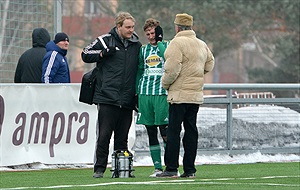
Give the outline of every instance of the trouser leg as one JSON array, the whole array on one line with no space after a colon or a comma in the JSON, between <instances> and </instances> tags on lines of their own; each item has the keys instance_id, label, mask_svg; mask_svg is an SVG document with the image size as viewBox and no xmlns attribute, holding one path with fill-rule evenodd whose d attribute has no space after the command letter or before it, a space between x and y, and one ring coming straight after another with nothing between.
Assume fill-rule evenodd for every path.
<instances>
[{"instance_id":1,"label":"trouser leg","mask_svg":"<svg viewBox=\"0 0 300 190\"><path fill-rule=\"evenodd\" d=\"M132 120L132 110L129 109L119 108L119 117L118 121L114 130L114 150L127 150L128 148L128 134L131 126Z\"/></svg>"},{"instance_id":2,"label":"trouser leg","mask_svg":"<svg viewBox=\"0 0 300 190\"><path fill-rule=\"evenodd\" d=\"M184 112L184 106L181 104L170 104L169 111L169 123L167 133L167 138L166 149L164 158L167 171L176 172L179 166L179 161L178 163L180 148L180 140L181 124L183 120Z\"/></svg>"},{"instance_id":3,"label":"trouser leg","mask_svg":"<svg viewBox=\"0 0 300 190\"><path fill-rule=\"evenodd\" d=\"M185 132L183 138L184 155L183 158L183 168L185 173L195 173L196 171L195 165L195 161L197 153L198 136L198 132L196 124L197 120L197 114L199 107L199 105L191 104L187 104L187 109L183 123L184 128Z\"/></svg>"},{"instance_id":4,"label":"trouser leg","mask_svg":"<svg viewBox=\"0 0 300 190\"><path fill-rule=\"evenodd\" d=\"M132 110L121 108L114 106L109 105L101 104L98 113L98 130L97 137L96 152L95 156L96 156L94 167L94 171L105 172L107 165L109 151L109 147L111 136L114 131L114 150L125 150L129 147L127 145L128 137L128 133L131 125L132 119Z\"/></svg>"},{"instance_id":5,"label":"trouser leg","mask_svg":"<svg viewBox=\"0 0 300 190\"><path fill-rule=\"evenodd\" d=\"M113 111L111 106L105 105L102 105L98 106L98 123L96 147L95 161L94 168L94 172L98 171L101 172L105 172L107 164L107 162L109 151L109 145L111 136L113 131L113 127L115 124L115 120L113 120L112 115L113 117L112 111Z\"/></svg>"}]
</instances>

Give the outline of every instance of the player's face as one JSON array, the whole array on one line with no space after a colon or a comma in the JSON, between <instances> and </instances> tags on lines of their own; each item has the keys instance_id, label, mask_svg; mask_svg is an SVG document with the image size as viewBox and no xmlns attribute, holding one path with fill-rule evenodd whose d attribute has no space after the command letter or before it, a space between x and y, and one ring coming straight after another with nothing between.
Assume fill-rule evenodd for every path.
<instances>
[{"instance_id":1,"label":"player's face","mask_svg":"<svg viewBox=\"0 0 300 190\"><path fill-rule=\"evenodd\" d=\"M155 39L155 28L153 27L149 27L151 28L147 28L145 32L145 35L151 45L156 45L157 43Z\"/></svg>"}]
</instances>

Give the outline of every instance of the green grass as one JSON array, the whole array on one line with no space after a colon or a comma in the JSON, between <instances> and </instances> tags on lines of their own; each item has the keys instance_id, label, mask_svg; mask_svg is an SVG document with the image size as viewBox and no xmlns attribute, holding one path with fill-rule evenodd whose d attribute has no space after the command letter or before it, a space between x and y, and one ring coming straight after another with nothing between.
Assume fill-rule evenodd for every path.
<instances>
[{"instance_id":1,"label":"green grass","mask_svg":"<svg viewBox=\"0 0 300 190\"><path fill-rule=\"evenodd\" d=\"M153 172L153 167L135 167L135 173L136 178L111 178L111 171L107 170L103 178L97 179L92 178L92 169L56 169L29 171L4 171L0 172L0 189L30 189L53 188L53 186L61 186L56 189L79 189L124 190L169 190L167 189L178 190L186 189L193 190L205 189L214 190L295 190L300 190L300 173L299 162L290 162L288 163L267 163L220 165L203 165L197 166L197 177L193 179L186 179L178 178L174 179L166 178L151 178L147 177ZM182 172L182 166L179 171Z\"/></svg>"}]
</instances>

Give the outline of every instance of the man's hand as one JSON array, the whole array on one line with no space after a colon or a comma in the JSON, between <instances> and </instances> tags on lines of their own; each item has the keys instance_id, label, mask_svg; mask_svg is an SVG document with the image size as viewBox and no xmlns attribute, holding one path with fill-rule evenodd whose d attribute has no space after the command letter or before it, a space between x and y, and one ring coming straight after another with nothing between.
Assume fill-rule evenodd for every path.
<instances>
[{"instance_id":1,"label":"man's hand","mask_svg":"<svg viewBox=\"0 0 300 190\"><path fill-rule=\"evenodd\" d=\"M114 54L115 54L116 50L116 48L114 47L109 47L101 51L102 55L102 57L105 57L110 56Z\"/></svg>"},{"instance_id":2,"label":"man's hand","mask_svg":"<svg viewBox=\"0 0 300 190\"><path fill-rule=\"evenodd\" d=\"M110 37L108 41L108 47L106 49L102 50L102 57L105 57L110 56L116 53L115 39L114 41L113 37Z\"/></svg>"},{"instance_id":3,"label":"man's hand","mask_svg":"<svg viewBox=\"0 0 300 190\"><path fill-rule=\"evenodd\" d=\"M156 42L162 41L163 37L163 31L161 27L159 26L158 25L155 29L155 38Z\"/></svg>"}]
</instances>

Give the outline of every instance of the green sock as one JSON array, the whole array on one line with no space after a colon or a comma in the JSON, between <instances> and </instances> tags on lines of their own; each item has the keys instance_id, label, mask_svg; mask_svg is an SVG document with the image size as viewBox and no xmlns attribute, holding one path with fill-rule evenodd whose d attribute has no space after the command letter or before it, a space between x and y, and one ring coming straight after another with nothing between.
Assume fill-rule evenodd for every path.
<instances>
[{"instance_id":1,"label":"green sock","mask_svg":"<svg viewBox=\"0 0 300 190\"><path fill-rule=\"evenodd\" d=\"M152 145L154 146L150 146L150 152L152 159L155 169L161 169L162 171L161 156L161 150L160 145Z\"/></svg>"}]
</instances>

